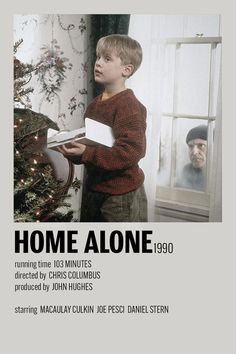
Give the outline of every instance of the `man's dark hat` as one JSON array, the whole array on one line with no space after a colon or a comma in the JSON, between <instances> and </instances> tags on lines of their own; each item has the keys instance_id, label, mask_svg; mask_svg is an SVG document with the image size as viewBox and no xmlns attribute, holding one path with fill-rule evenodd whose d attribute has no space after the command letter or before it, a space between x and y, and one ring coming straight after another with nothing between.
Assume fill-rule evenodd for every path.
<instances>
[{"instance_id":1,"label":"man's dark hat","mask_svg":"<svg viewBox=\"0 0 236 354\"><path fill-rule=\"evenodd\" d=\"M199 126L192 128L188 133L186 137L186 143L188 144L189 141L196 139L200 139L207 140L207 125L199 125Z\"/></svg>"}]
</instances>

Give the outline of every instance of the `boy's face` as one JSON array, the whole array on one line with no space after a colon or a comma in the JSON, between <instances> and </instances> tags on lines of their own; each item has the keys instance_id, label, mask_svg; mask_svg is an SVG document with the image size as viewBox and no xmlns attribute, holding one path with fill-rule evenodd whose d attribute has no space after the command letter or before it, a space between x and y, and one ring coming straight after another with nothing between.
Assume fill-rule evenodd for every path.
<instances>
[{"instance_id":1,"label":"boy's face","mask_svg":"<svg viewBox=\"0 0 236 354\"><path fill-rule=\"evenodd\" d=\"M122 64L121 59L117 56L114 54L110 53L104 54L106 53L99 55L98 53L97 58L95 63L94 72L94 77L96 82L106 85L120 83L118 82L123 82L125 77L127 76L126 71L126 66Z\"/></svg>"}]
</instances>

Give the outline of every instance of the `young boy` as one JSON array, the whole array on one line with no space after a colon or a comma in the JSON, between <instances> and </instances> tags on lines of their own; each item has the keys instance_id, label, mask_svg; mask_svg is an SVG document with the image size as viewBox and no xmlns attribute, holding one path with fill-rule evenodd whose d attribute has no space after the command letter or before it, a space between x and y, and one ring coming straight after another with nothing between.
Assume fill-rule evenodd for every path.
<instances>
[{"instance_id":1,"label":"young boy","mask_svg":"<svg viewBox=\"0 0 236 354\"><path fill-rule=\"evenodd\" d=\"M77 142L73 142L73 146L69 148L62 146L59 150L65 157L78 164L83 163L86 167L86 181L84 186L81 211L81 222L147 222L147 200L143 185L145 175L138 165L139 160L145 156L146 144L145 136L146 124L146 109L137 99L131 89L126 89L125 82L140 66L142 59L142 50L140 44L135 40L125 35L110 35L99 39L96 50L97 58L95 63L94 72L95 81L104 86L104 92L93 100L86 109L85 116L110 126L113 130L115 142L111 148L102 145L96 146L86 146Z\"/></svg>"}]
</instances>

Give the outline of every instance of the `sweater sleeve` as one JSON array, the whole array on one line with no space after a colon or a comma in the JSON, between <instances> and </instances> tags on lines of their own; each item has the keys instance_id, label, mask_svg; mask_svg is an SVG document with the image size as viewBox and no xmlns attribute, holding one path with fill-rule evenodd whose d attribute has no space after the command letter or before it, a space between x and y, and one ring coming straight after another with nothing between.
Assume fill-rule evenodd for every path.
<instances>
[{"instance_id":1,"label":"sweater sleeve","mask_svg":"<svg viewBox=\"0 0 236 354\"><path fill-rule=\"evenodd\" d=\"M122 113L114 120L113 131L115 138L115 143L111 148L100 145L95 147L87 146L82 156L81 161L86 164L91 164L97 167L107 170L119 170L126 169L138 163L141 158L145 156L146 144L145 134L146 124L143 114L141 110L129 116Z\"/></svg>"}]
</instances>

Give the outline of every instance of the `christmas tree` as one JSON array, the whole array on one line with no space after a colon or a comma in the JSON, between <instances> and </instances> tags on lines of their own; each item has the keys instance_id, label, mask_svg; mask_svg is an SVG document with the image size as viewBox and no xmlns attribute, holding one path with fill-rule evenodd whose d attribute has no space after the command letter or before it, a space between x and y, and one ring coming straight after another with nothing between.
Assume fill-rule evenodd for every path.
<instances>
[{"instance_id":1,"label":"christmas tree","mask_svg":"<svg viewBox=\"0 0 236 354\"><path fill-rule=\"evenodd\" d=\"M14 218L15 222L42 222L46 221L55 222L67 222L72 220L73 212L70 208L70 204L66 202L68 186L61 180L57 178L52 164L46 152L46 138L48 128L58 129L57 124L44 115L33 111L29 109L30 105L29 94L33 93L33 88L26 86L29 82L33 73L38 67L30 64L24 64L14 56L14 99L15 105L20 104L24 108L14 108ZM17 49L22 42L20 39L14 46L14 54L16 54ZM80 183L78 180L74 182L75 188L79 188ZM73 170L73 165L70 163L70 170ZM64 208L59 210L59 206Z\"/></svg>"}]
</instances>

